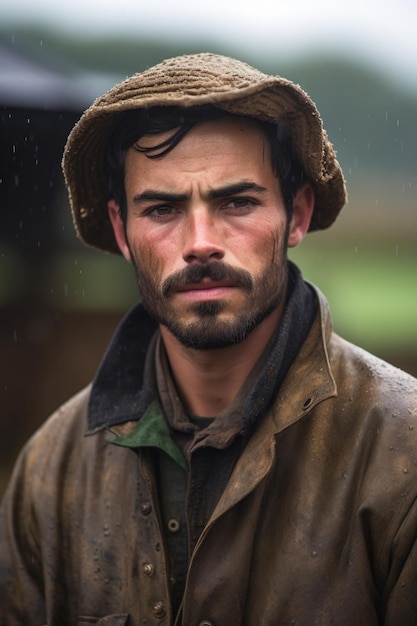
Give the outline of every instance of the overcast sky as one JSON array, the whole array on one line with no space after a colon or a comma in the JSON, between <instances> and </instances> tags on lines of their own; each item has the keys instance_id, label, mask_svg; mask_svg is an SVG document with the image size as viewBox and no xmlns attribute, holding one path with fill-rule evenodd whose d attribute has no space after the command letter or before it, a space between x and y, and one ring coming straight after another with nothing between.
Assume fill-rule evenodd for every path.
<instances>
[{"instance_id":1,"label":"overcast sky","mask_svg":"<svg viewBox=\"0 0 417 626\"><path fill-rule=\"evenodd\" d=\"M237 49L287 56L305 54L319 46L326 49L346 51L368 63L378 64L407 81L417 90L417 4L416 0L317 0L301 0L285 2L281 0L120 0L109 2L102 0L73 0L63 3L52 0L14 0L0 3L0 20L2 24L14 22L37 22L83 34L130 32L138 36L151 35L180 38L191 37L196 41L201 37L214 39Z\"/></svg>"}]
</instances>

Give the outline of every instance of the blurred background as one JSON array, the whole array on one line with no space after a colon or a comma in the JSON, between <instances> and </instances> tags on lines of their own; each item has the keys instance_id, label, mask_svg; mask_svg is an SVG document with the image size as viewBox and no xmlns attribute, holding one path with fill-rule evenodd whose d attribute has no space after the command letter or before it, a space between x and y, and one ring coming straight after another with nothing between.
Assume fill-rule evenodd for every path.
<instances>
[{"instance_id":1,"label":"blurred background","mask_svg":"<svg viewBox=\"0 0 417 626\"><path fill-rule=\"evenodd\" d=\"M363 0L284 3L276 0L212 0L204 4L184 0L120 1L113 3L79 0L64 4L46 0L17 0L0 6L0 415L2 434L0 442L0 495L7 481L12 463L25 440L57 406L90 381L118 321L137 298L131 269L122 259L87 249L75 237L59 164L66 137L83 110L117 81L175 54L210 51L238 57L269 73L280 74L302 85L316 102L345 173L350 201L331 230L309 235L300 248L291 253L306 277L314 282L328 295L337 332L417 376L417 40L414 33L417 20L417 4L412 0Z\"/></svg>"}]
</instances>

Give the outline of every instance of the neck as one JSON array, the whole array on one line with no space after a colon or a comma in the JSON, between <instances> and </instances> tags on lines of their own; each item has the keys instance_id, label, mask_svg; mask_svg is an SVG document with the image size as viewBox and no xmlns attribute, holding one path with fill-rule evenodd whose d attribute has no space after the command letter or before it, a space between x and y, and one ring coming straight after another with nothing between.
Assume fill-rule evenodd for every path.
<instances>
[{"instance_id":1,"label":"neck","mask_svg":"<svg viewBox=\"0 0 417 626\"><path fill-rule=\"evenodd\" d=\"M161 332L174 380L185 407L190 413L203 417L215 417L230 405L252 369L266 347L282 316L283 305L281 305L256 327L245 340L238 344L218 349L202 351L184 347L165 327L161 325Z\"/></svg>"}]
</instances>

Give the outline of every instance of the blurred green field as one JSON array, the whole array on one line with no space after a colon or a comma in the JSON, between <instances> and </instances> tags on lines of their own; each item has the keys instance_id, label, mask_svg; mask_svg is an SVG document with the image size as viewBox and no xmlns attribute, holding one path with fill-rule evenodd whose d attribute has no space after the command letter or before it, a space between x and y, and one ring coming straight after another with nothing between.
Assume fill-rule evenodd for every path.
<instances>
[{"instance_id":1,"label":"blurred green field","mask_svg":"<svg viewBox=\"0 0 417 626\"><path fill-rule=\"evenodd\" d=\"M305 277L313 282L326 294L332 310L335 330L346 337L368 349L397 350L409 352L417 350L417 244L408 242L396 244L380 242L372 244L356 245L349 243L340 243L325 247L313 239L318 235L312 235L298 248L291 251L290 256L300 267Z\"/></svg>"}]
</instances>

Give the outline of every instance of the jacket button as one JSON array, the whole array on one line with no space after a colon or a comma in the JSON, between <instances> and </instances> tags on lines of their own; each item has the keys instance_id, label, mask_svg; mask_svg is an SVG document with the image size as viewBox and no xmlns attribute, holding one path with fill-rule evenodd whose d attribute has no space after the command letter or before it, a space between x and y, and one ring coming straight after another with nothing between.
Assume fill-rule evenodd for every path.
<instances>
[{"instance_id":1,"label":"jacket button","mask_svg":"<svg viewBox=\"0 0 417 626\"><path fill-rule=\"evenodd\" d=\"M174 518L173 518L168 521L168 530L172 533L177 533L180 529L180 524L178 520Z\"/></svg>"},{"instance_id":2,"label":"jacket button","mask_svg":"<svg viewBox=\"0 0 417 626\"><path fill-rule=\"evenodd\" d=\"M212 622L208 621L205 620L205 621L200 622L198 626L214 626Z\"/></svg>"},{"instance_id":3,"label":"jacket button","mask_svg":"<svg viewBox=\"0 0 417 626\"><path fill-rule=\"evenodd\" d=\"M152 576L154 572L154 566L150 563L147 562L143 564L143 570L146 576Z\"/></svg>"},{"instance_id":4,"label":"jacket button","mask_svg":"<svg viewBox=\"0 0 417 626\"><path fill-rule=\"evenodd\" d=\"M145 515L145 516L150 514L152 510L152 507L150 502L144 502L143 504L142 502L140 509L142 514Z\"/></svg>"},{"instance_id":5,"label":"jacket button","mask_svg":"<svg viewBox=\"0 0 417 626\"><path fill-rule=\"evenodd\" d=\"M166 611L165 606L160 600L153 605L153 612L154 616L158 618L162 618L166 615Z\"/></svg>"}]
</instances>

